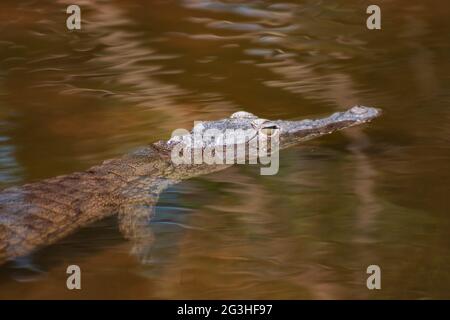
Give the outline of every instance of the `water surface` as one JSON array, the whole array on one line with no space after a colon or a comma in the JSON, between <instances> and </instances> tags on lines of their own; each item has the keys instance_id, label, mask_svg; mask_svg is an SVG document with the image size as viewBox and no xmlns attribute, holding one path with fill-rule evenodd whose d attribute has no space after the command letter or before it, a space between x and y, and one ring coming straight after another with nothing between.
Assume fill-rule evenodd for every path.
<instances>
[{"instance_id":1,"label":"water surface","mask_svg":"<svg viewBox=\"0 0 450 320\"><path fill-rule=\"evenodd\" d=\"M450 176L450 47L448 14L450 7L447 1L384 1L381 5L383 30L369 31L365 26L367 1L218 1L214 0L156 1L78 1L82 11L82 31L67 31L65 9L73 1L2 1L0 8L0 189L89 168L105 159L115 157L156 140L169 137L174 128L190 128L195 120L217 119L242 109L272 120L321 116L358 104L382 108L385 115L368 126L325 137L282 152L280 172L274 176L260 176L258 166L240 166L191 180L163 192L151 227L156 239L144 263L129 253L132 245L121 237L114 217L98 222L52 246L0 268L0 298L274 298L313 299L450 298L449 186ZM76 264L82 268L82 290L75 292L65 289L67 265ZM382 268L382 291L369 291L366 287L366 268L373 263Z\"/></svg>"}]
</instances>

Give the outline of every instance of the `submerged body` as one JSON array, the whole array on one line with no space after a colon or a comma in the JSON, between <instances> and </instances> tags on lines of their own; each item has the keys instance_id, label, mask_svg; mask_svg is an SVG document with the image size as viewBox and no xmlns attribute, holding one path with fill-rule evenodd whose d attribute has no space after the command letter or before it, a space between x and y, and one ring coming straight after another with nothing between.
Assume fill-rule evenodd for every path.
<instances>
[{"instance_id":1,"label":"submerged body","mask_svg":"<svg viewBox=\"0 0 450 320\"><path fill-rule=\"evenodd\" d=\"M160 141L123 157L107 161L86 171L53 178L30 184L6 189L0 192L0 264L8 260L25 255L40 247L54 243L65 236L86 225L110 215L119 214L120 229L126 237L132 239L138 243L148 241L149 235L147 226L160 192L170 185L182 180L227 168L231 164L175 164L171 158L171 151L182 144L186 143L186 137L196 131L197 126L191 133L181 137L174 137L167 141ZM316 120L286 121L281 120L271 121L259 118L247 112L237 112L230 117L222 120L201 123L201 130L212 129L223 131L230 129L243 129L251 131L246 143L258 135L277 134L280 150L300 142L370 121L381 114L379 109L357 106L345 112L336 113L326 118Z\"/></svg>"}]
</instances>

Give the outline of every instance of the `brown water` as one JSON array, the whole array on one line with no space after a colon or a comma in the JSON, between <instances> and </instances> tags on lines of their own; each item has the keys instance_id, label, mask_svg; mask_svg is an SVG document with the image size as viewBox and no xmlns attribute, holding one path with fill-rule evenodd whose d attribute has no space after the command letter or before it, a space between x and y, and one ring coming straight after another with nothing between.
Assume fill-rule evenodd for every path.
<instances>
[{"instance_id":1,"label":"brown water","mask_svg":"<svg viewBox=\"0 0 450 320\"><path fill-rule=\"evenodd\" d=\"M370 31L365 27L367 1L221 1L211 0L159 1L76 1L82 9L82 31L67 31L65 9L72 1L0 1L0 188L84 169L158 139L168 137L174 128L190 128L194 120L217 119L243 109L266 118L295 118L321 116L359 103L384 109L384 116L370 125L316 140L282 153L280 172L274 176L260 176L257 166L239 166L182 183L163 192L151 227L156 239L145 264L130 254L131 244L121 237L114 217L85 228L62 242L0 268L0 298L375 298L450 298L450 185L450 30L448 1L381 1L382 30ZM66 268L70 264L78 264L82 270L82 291L66 290ZM366 288L366 268L373 263L382 269L382 289L370 291Z\"/></svg>"}]
</instances>

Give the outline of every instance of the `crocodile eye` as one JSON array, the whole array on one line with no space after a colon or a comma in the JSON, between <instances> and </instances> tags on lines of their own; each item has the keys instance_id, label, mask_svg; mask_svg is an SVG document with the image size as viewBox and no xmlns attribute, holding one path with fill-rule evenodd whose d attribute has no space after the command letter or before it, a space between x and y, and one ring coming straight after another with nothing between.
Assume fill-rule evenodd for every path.
<instances>
[{"instance_id":1,"label":"crocodile eye","mask_svg":"<svg viewBox=\"0 0 450 320\"><path fill-rule=\"evenodd\" d=\"M276 134L279 129L280 128L276 125L272 125L274 124L270 125L264 126L260 129L261 133L262 133L267 136L272 136Z\"/></svg>"}]
</instances>

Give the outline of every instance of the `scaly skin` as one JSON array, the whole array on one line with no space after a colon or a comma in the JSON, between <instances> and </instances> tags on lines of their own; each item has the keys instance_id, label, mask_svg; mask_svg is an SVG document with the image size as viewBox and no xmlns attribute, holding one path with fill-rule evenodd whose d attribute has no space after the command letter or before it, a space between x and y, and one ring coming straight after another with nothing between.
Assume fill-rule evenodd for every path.
<instances>
[{"instance_id":1,"label":"scaly skin","mask_svg":"<svg viewBox=\"0 0 450 320\"><path fill-rule=\"evenodd\" d=\"M196 165L174 164L171 160L171 152L175 146L185 143L182 137L174 137L166 142L160 141L138 151L117 159L109 160L98 166L93 167L85 171L57 177L17 187L8 188L0 192L0 264L20 256L26 255L36 249L53 243L82 227L110 215L119 214L120 229L126 237L135 241L137 250L142 241L146 242L151 236L146 227L151 216L160 192L170 185L192 177L224 169L230 165L214 165L200 164ZM232 128L237 128L254 130L255 137L265 130L276 130L280 138L280 150L306 140L369 121L381 114L378 109L363 107L354 107L348 111L335 114L327 118L316 120L290 121L269 121L245 112L235 113L229 118L216 121L204 122L200 129L216 129L222 131Z\"/></svg>"}]
</instances>

